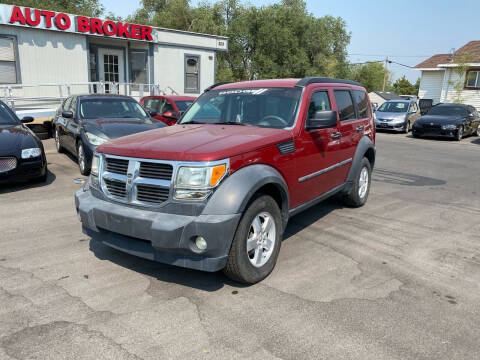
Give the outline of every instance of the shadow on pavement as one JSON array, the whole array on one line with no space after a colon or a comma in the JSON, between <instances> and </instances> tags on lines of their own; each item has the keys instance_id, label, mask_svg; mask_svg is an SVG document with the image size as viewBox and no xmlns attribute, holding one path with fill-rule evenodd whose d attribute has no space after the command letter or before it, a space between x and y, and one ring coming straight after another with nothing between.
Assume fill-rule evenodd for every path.
<instances>
[{"instance_id":1,"label":"shadow on pavement","mask_svg":"<svg viewBox=\"0 0 480 360\"><path fill-rule=\"evenodd\" d=\"M0 194L5 194L24 190L34 188L39 188L47 186L54 182L57 176L49 170L48 171L47 180L44 182L36 182L34 180L27 182L21 182L5 184L0 185Z\"/></svg>"},{"instance_id":2,"label":"shadow on pavement","mask_svg":"<svg viewBox=\"0 0 480 360\"><path fill-rule=\"evenodd\" d=\"M404 173L381 169L376 168L373 173L372 181L377 181L392 184L408 186L435 186L442 185L446 184L446 181L439 179L421 176L413 174Z\"/></svg>"}]
</instances>

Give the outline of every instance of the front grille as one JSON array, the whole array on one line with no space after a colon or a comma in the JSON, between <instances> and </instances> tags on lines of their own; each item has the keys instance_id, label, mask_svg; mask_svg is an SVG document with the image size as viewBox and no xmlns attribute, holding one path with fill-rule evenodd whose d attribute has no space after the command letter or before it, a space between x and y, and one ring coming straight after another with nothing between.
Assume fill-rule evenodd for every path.
<instances>
[{"instance_id":1,"label":"front grille","mask_svg":"<svg viewBox=\"0 0 480 360\"><path fill-rule=\"evenodd\" d=\"M166 180L170 181L172 176L173 169L172 165L159 163L147 162L141 162L140 166L139 175L140 177L147 178Z\"/></svg>"},{"instance_id":2,"label":"front grille","mask_svg":"<svg viewBox=\"0 0 480 360\"><path fill-rule=\"evenodd\" d=\"M423 124L423 128L430 129L441 129L441 125L433 124L434 125L430 124Z\"/></svg>"},{"instance_id":3,"label":"front grille","mask_svg":"<svg viewBox=\"0 0 480 360\"><path fill-rule=\"evenodd\" d=\"M169 196L169 189L150 185L142 184L137 184L137 200L143 202L157 203L158 204L163 202L167 200Z\"/></svg>"},{"instance_id":4,"label":"front grille","mask_svg":"<svg viewBox=\"0 0 480 360\"><path fill-rule=\"evenodd\" d=\"M109 172L119 174L126 175L128 171L129 162L128 160L112 158L106 158L106 170Z\"/></svg>"},{"instance_id":5,"label":"front grille","mask_svg":"<svg viewBox=\"0 0 480 360\"><path fill-rule=\"evenodd\" d=\"M107 179L105 179L105 184L109 193L112 195L119 197L126 198L126 183L119 181Z\"/></svg>"},{"instance_id":6,"label":"front grille","mask_svg":"<svg viewBox=\"0 0 480 360\"><path fill-rule=\"evenodd\" d=\"M0 173L11 171L17 167L17 159L13 157L8 157L10 158L0 158Z\"/></svg>"}]
</instances>

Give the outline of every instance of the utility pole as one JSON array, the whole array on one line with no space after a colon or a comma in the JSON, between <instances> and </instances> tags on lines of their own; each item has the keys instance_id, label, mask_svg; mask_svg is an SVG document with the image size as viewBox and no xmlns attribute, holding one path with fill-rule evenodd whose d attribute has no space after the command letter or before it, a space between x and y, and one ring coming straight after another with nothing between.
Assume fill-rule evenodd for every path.
<instances>
[{"instance_id":1,"label":"utility pole","mask_svg":"<svg viewBox=\"0 0 480 360\"><path fill-rule=\"evenodd\" d=\"M385 60L384 78L382 91L385 91L386 84L388 73L388 62L389 64L388 55Z\"/></svg>"}]
</instances>

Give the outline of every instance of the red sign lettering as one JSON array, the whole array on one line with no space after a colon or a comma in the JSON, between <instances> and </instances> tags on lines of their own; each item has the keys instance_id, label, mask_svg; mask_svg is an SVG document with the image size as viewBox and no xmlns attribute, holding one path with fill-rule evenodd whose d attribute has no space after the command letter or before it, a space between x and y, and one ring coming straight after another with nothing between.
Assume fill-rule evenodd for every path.
<instances>
[{"instance_id":1,"label":"red sign lettering","mask_svg":"<svg viewBox=\"0 0 480 360\"><path fill-rule=\"evenodd\" d=\"M41 19L40 14L40 10L34 10L35 18L35 20L34 21L31 17L31 9L27 8L25 10L25 14L26 22L31 26L38 26L40 23Z\"/></svg>"},{"instance_id":2,"label":"red sign lettering","mask_svg":"<svg viewBox=\"0 0 480 360\"><path fill-rule=\"evenodd\" d=\"M151 41L153 40L151 27L119 22L110 21L110 20L105 21L95 18L90 18L83 16L76 16L76 32L125 38ZM54 24L57 29L65 31L71 28L71 20L70 16L64 13L56 13L52 11L42 10L27 8L22 9L18 6L13 6L12 13L9 22L13 24L17 23L23 25L28 25L33 27L42 25L42 18L44 27L48 29Z\"/></svg>"},{"instance_id":3,"label":"red sign lettering","mask_svg":"<svg viewBox=\"0 0 480 360\"><path fill-rule=\"evenodd\" d=\"M60 13L56 15L55 20L55 24L57 28L61 30L65 30L69 29L71 25L71 21L69 16L68 15L63 13Z\"/></svg>"},{"instance_id":4,"label":"red sign lettering","mask_svg":"<svg viewBox=\"0 0 480 360\"><path fill-rule=\"evenodd\" d=\"M43 11L42 9L41 14L45 19L45 25L47 28L51 28L52 26L52 19L55 15L55 12L44 10Z\"/></svg>"},{"instance_id":5,"label":"red sign lettering","mask_svg":"<svg viewBox=\"0 0 480 360\"><path fill-rule=\"evenodd\" d=\"M19 22L20 24L25 25L26 23L26 21L20 7L16 6L14 6L13 9L9 23L14 24L15 22Z\"/></svg>"}]
</instances>

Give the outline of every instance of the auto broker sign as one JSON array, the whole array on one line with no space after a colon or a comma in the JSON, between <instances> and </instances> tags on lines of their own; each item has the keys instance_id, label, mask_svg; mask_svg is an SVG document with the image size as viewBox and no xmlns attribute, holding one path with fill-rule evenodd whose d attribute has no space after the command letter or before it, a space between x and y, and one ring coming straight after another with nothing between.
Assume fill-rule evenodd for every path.
<instances>
[{"instance_id":1,"label":"auto broker sign","mask_svg":"<svg viewBox=\"0 0 480 360\"><path fill-rule=\"evenodd\" d=\"M133 24L117 21L104 20L82 16L18 6L6 5L0 5L0 24L4 24L48 30L77 33L88 35L143 41L154 41L151 27Z\"/></svg>"}]
</instances>

